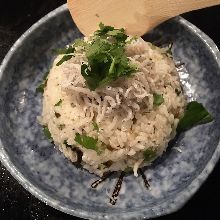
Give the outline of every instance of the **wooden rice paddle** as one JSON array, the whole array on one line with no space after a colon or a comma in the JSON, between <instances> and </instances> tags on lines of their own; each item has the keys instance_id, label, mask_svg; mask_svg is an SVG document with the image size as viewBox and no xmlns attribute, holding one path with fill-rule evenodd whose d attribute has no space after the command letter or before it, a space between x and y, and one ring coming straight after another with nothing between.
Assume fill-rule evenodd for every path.
<instances>
[{"instance_id":1,"label":"wooden rice paddle","mask_svg":"<svg viewBox=\"0 0 220 220\"><path fill-rule=\"evenodd\" d=\"M127 34L141 36L156 26L165 21L180 14L198 9L216 5L220 4L220 0L67 0L68 6L73 19L76 24L81 32L86 36L93 33L94 31L98 29L98 25L101 21L106 25L110 25L120 29L122 27L126 29Z\"/></svg>"}]
</instances>

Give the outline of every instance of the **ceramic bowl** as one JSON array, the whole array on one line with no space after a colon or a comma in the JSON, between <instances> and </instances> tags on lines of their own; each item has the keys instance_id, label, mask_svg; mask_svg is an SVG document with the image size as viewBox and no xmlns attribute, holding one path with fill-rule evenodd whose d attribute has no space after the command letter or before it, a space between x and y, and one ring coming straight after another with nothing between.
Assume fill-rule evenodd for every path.
<instances>
[{"instance_id":1,"label":"ceramic bowl","mask_svg":"<svg viewBox=\"0 0 220 220\"><path fill-rule=\"evenodd\" d=\"M76 168L54 147L44 137L41 127L37 122L36 117L41 114L42 102L42 95L35 92L36 87L41 81L45 72L49 69L55 56L53 49L63 47L77 38L82 36L72 20L65 4L42 18L18 39L5 58L0 68L0 158L2 162L15 178L32 194L52 207L67 213L84 218L97 219L135 219L150 218L173 212L182 207L187 200L191 197L209 175L218 159L220 150L219 140L220 132L220 117L218 117L220 110L220 53L211 39L190 23L180 17L171 20L163 24L143 38L157 43L169 41L174 42L173 53L176 62L180 61L185 63L185 68L179 69L185 92L189 99L195 99L203 103L215 118L214 122L196 127L186 132L172 142L172 145L165 154L150 167L145 169L145 173L151 184L151 190L146 189L140 177L126 176L117 204L113 206L109 205L109 199L107 195L111 193L117 179L114 177L108 180L97 190L91 189L90 183L98 178L85 170ZM183 152L178 152L177 147Z\"/></svg>"}]
</instances>

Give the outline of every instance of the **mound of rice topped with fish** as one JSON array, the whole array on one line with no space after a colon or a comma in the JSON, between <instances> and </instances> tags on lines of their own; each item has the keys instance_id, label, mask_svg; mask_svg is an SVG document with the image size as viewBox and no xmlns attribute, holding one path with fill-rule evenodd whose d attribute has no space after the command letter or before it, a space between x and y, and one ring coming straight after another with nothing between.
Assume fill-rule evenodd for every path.
<instances>
[{"instance_id":1,"label":"mound of rice topped with fish","mask_svg":"<svg viewBox=\"0 0 220 220\"><path fill-rule=\"evenodd\" d=\"M100 176L109 171L115 171L132 169L136 177L138 168L148 165L165 151L168 143L175 135L178 123L184 112L186 101L181 88L180 80L173 61L165 49L158 48L140 38L127 38L121 41L124 45L118 44L115 48L123 47L125 59L121 55L114 57L113 49L104 49L105 42L100 46L100 50L91 49L98 39L100 44L103 39L109 44L114 44L124 33L123 29L107 30L110 32L101 33L102 27L93 36L80 40L68 47L56 58L47 78L44 89L42 114L39 119L44 128L60 151L73 162L78 161L87 170ZM92 74L97 77L92 82ZM107 65L104 69L100 64ZM91 55L95 55L92 61ZM96 65L95 60L100 63ZM109 51L109 54L102 50ZM117 36L118 32L122 35ZM99 70L102 77L99 76Z\"/></svg>"}]
</instances>

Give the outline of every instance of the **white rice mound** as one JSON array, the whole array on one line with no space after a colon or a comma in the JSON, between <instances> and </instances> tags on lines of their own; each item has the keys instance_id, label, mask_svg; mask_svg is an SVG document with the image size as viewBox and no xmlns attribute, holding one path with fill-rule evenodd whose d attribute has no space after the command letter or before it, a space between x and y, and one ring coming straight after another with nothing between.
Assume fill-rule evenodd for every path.
<instances>
[{"instance_id":1,"label":"white rice mound","mask_svg":"<svg viewBox=\"0 0 220 220\"><path fill-rule=\"evenodd\" d=\"M124 170L129 167L133 169L135 177L137 174L137 169L150 164L155 158L149 161L145 161L144 151L148 149L155 151L158 158L165 150L169 141L175 136L176 128L180 118L183 114L186 103L183 93L176 92L181 90L180 80L173 61L163 50L139 38L126 46L126 53L130 60L138 66L138 71L131 76L120 78L110 85L102 87L92 91L86 86L85 81L81 74L81 62L87 62L84 52L78 47L75 56L61 65L56 67L56 63L63 57L59 55L54 62L48 77L47 86L44 91L43 106L42 116L39 118L41 124L47 126L51 134L55 144L63 154L73 162L77 161L77 155L75 150L65 145L63 141L67 141L68 145L73 145L82 151L82 166L90 172L101 176L108 171L115 171ZM83 134L98 139L98 144L102 152L99 155L95 150L87 149L81 146L74 140L76 133ZM154 93L163 95L164 101L161 105L157 106L153 104L154 100L153 95ZM93 122L97 123L99 128L99 132L94 129ZM60 99L62 102L60 106L54 106Z\"/></svg>"}]
</instances>

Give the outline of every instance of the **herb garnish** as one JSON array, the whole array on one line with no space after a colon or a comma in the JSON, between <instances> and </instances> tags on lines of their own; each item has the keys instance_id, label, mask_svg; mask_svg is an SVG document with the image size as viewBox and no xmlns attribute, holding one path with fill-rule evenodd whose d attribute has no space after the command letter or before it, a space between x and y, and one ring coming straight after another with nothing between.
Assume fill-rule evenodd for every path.
<instances>
[{"instance_id":1,"label":"herb garnish","mask_svg":"<svg viewBox=\"0 0 220 220\"><path fill-rule=\"evenodd\" d=\"M154 99L153 104L157 106L161 105L164 101L163 95L162 95L155 93L154 92L153 97Z\"/></svg>"},{"instance_id":2,"label":"herb garnish","mask_svg":"<svg viewBox=\"0 0 220 220\"><path fill-rule=\"evenodd\" d=\"M70 60L73 56L74 55L64 55L62 58L56 65L57 66L61 65L63 62Z\"/></svg>"},{"instance_id":3,"label":"herb garnish","mask_svg":"<svg viewBox=\"0 0 220 220\"><path fill-rule=\"evenodd\" d=\"M95 150L97 152L99 152L98 146L97 145L98 139L95 139L92 137L84 135L79 135L81 134L77 133L76 132L75 141L78 143L82 146L88 149Z\"/></svg>"},{"instance_id":4,"label":"herb garnish","mask_svg":"<svg viewBox=\"0 0 220 220\"><path fill-rule=\"evenodd\" d=\"M64 55L61 59L56 65L57 66L61 65L64 62L69 60L74 56L75 48L76 47L80 47L78 46L85 47L87 46L87 43L81 39L76 39L73 44L73 45L68 46L67 48L59 49L55 50L56 53L60 55Z\"/></svg>"},{"instance_id":5,"label":"herb garnish","mask_svg":"<svg viewBox=\"0 0 220 220\"><path fill-rule=\"evenodd\" d=\"M81 65L81 74L85 79L88 86L90 90L94 90L100 86L106 85L119 78L123 76L129 76L133 73L137 71L137 67L131 63L125 53L125 47L127 36L124 29L116 29L110 26L106 26L100 22L100 30L96 31L91 39L91 41L87 43L82 40L75 41L72 46L70 51L67 47L66 51L60 51L65 52L64 57L56 65L61 65L65 61L69 59L73 56L73 48L80 46L83 46L88 62Z\"/></svg>"},{"instance_id":6,"label":"herb garnish","mask_svg":"<svg viewBox=\"0 0 220 220\"><path fill-rule=\"evenodd\" d=\"M174 55L172 53L173 43L169 43L167 47L167 49L166 53L168 57L172 57Z\"/></svg>"},{"instance_id":7,"label":"herb garnish","mask_svg":"<svg viewBox=\"0 0 220 220\"><path fill-rule=\"evenodd\" d=\"M43 132L45 136L49 139L53 139L52 138L51 134L47 126L43 126Z\"/></svg>"},{"instance_id":8,"label":"herb garnish","mask_svg":"<svg viewBox=\"0 0 220 220\"><path fill-rule=\"evenodd\" d=\"M138 37L139 36L133 36L135 37L131 37L127 42L126 40L126 44L129 44L133 42L131 41L137 41Z\"/></svg>"},{"instance_id":9,"label":"herb garnish","mask_svg":"<svg viewBox=\"0 0 220 220\"><path fill-rule=\"evenodd\" d=\"M129 76L137 70L136 66L132 65L129 60L125 53L125 42L128 36L125 33L125 29L116 29L110 26L105 26L101 23L99 24L100 30L97 30L94 34L94 36L91 44L87 47L86 56L88 60L88 64L82 64L81 69L81 74L85 79L88 86L90 90L94 90L98 87L108 84L122 76Z\"/></svg>"},{"instance_id":10,"label":"herb garnish","mask_svg":"<svg viewBox=\"0 0 220 220\"><path fill-rule=\"evenodd\" d=\"M194 126L201 124L204 124L213 121L213 117L212 116L205 108L202 104L195 101L191 101L193 102L188 103L183 117L181 118L177 127L177 130L178 132L186 130Z\"/></svg>"},{"instance_id":11,"label":"herb garnish","mask_svg":"<svg viewBox=\"0 0 220 220\"><path fill-rule=\"evenodd\" d=\"M94 130L97 130L95 131L99 132L99 128L98 124L94 121L92 123Z\"/></svg>"},{"instance_id":12,"label":"herb garnish","mask_svg":"<svg viewBox=\"0 0 220 220\"><path fill-rule=\"evenodd\" d=\"M63 55L65 55L70 54L75 52L75 48L73 46L69 46L65 48L57 49L55 50L56 54Z\"/></svg>"},{"instance_id":13,"label":"herb garnish","mask_svg":"<svg viewBox=\"0 0 220 220\"><path fill-rule=\"evenodd\" d=\"M56 50L57 54L65 54L61 59L56 65L57 66L61 65L63 62L67 61L73 57L73 53L75 52L75 48L72 46L68 46L67 48L61 49Z\"/></svg>"},{"instance_id":14,"label":"herb garnish","mask_svg":"<svg viewBox=\"0 0 220 220\"><path fill-rule=\"evenodd\" d=\"M62 99L61 99L53 106L60 106L62 103Z\"/></svg>"},{"instance_id":15,"label":"herb garnish","mask_svg":"<svg viewBox=\"0 0 220 220\"><path fill-rule=\"evenodd\" d=\"M152 149L147 149L144 151L144 155L145 161L150 161L156 157L157 156L156 151L155 151Z\"/></svg>"},{"instance_id":16,"label":"herb garnish","mask_svg":"<svg viewBox=\"0 0 220 220\"><path fill-rule=\"evenodd\" d=\"M49 72L50 71L46 72L43 78L43 80L41 84L36 88L36 92L38 92L43 93L45 88L47 84L47 77L49 73Z\"/></svg>"}]
</instances>

